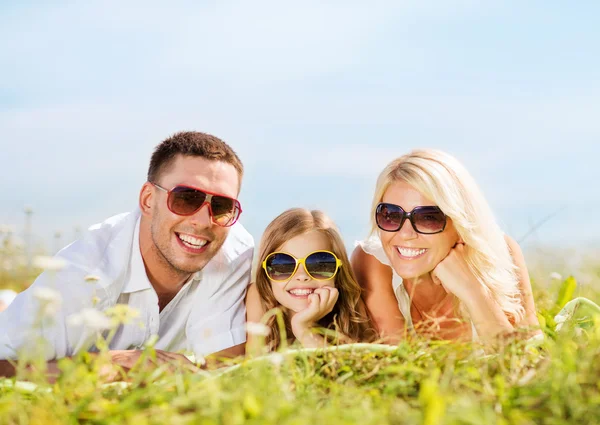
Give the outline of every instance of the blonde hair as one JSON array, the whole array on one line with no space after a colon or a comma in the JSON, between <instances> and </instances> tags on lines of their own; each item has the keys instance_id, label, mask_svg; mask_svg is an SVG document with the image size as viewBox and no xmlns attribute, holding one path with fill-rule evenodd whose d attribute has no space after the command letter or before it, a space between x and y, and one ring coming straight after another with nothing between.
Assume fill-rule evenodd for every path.
<instances>
[{"instance_id":1,"label":"blonde hair","mask_svg":"<svg viewBox=\"0 0 600 425\"><path fill-rule=\"evenodd\" d=\"M459 235L465 243L465 259L471 271L485 290L498 304L511 321L517 323L524 317L524 310L521 300L516 269L503 233L496 221L492 211L472 176L457 159L442 151L431 149L415 150L388 164L378 177L371 211L372 233L376 232L375 213L377 205L381 202L386 191L396 181L406 182L432 201L451 219Z\"/></svg>"},{"instance_id":2,"label":"blonde hair","mask_svg":"<svg viewBox=\"0 0 600 425\"><path fill-rule=\"evenodd\" d=\"M275 298L270 281L261 267L263 261L269 254L277 250L289 240L297 236L313 231L317 231L323 234L329 239L331 251L341 260L342 265L335 277L335 286L339 292L338 299L332 311L318 322L320 326L326 328L334 325L341 334L355 341L367 339L368 318L360 312L361 300L361 288L357 282L349 261L343 241L335 225L323 212L316 210L311 211L300 208L294 208L285 211L273 220L266 228L260 243L255 281L264 311L272 310L280 305ZM275 316L271 316L266 323L271 331L265 340L270 350L276 350L280 345L281 337ZM283 313L288 335L292 335L289 318L284 310Z\"/></svg>"}]
</instances>

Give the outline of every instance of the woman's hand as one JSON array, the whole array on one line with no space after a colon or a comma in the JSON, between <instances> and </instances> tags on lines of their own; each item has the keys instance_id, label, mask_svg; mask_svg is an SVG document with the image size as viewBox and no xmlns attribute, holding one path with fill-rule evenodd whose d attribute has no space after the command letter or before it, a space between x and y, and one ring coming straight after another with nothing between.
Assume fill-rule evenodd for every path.
<instances>
[{"instance_id":1,"label":"woman's hand","mask_svg":"<svg viewBox=\"0 0 600 425\"><path fill-rule=\"evenodd\" d=\"M450 251L446 257L434 269L430 274L434 282L442 285L447 292L452 294L462 301L466 303L483 294L482 287L467 265L465 258L465 244L459 241Z\"/></svg>"},{"instance_id":2,"label":"woman's hand","mask_svg":"<svg viewBox=\"0 0 600 425\"><path fill-rule=\"evenodd\" d=\"M306 347L312 347L319 346L323 339L311 333L311 329L315 323L332 311L338 298L339 294L338 290L333 287L323 287L316 290L308 296L308 305L306 309L298 312L292 317L291 322L292 330L296 338Z\"/></svg>"},{"instance_id":3,"label":"woman's hand","mask_svg":"<svg viewBox=\"0 0 600 425\"><path fill-rule=\"evenodd\" d=\"M513 328L506 316L497 303L485 293L481 284L470 270L465 259L465 244L459 241L450 251L446 258L438 264L431 274L433 280L444 287L447 292L451 293L463 302L476 328L479 337L483 340L489 340L497 335L511 332Z\"/></svg>"}]
</instances>

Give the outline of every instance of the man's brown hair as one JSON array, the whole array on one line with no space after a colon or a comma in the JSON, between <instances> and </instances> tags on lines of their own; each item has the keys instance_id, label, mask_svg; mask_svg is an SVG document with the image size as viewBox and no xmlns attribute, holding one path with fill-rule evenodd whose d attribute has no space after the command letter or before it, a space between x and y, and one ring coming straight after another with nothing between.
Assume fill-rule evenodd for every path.
<instances>
[{"instance_id":1,"label":"man's brown hair","mask_svg":"<svg viewBox=\"0 0 600 425\"><path fill-rule=\"evenodd\" d=\"M178 155L202 157L209 160L220 161L231 164L236 170L241 184L243 173L243 166L241 161L235 152L230 146L220 139L212 135L200 132L195 132L190 131L177 133L160 143L155 149L151 157L147 178L148 182L156 182L164 170L169 167L176 157Z\"/></svg>"}]
</instances>

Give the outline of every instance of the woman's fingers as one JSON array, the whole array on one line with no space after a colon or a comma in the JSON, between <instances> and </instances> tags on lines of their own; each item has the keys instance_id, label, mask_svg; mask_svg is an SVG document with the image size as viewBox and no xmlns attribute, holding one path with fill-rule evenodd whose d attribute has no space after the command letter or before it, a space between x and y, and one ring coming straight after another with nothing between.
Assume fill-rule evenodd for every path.
<instances>
[{"instance_id":1,"label":"woman's fingers","mask_svg":"<svg viewBox=\"0 0 600 425\"><path fill-rule=\"evenodd\" d=\"M431 275L433 282L437 285L441 285L441 281L437 275L435 268L431 273Z\"/></svg>"},{"instance_id":2,"label":"woman's fingers","mask_svg":"<svg viewBox=\"0 0 600 425\"><path fill-rule=\"evenodd\" d=\"M445 286L444 286L442 281L437 274L435 268L431 273L432 281L433 279L434 284L442 286L446 293L448 293L448 291Z\"/></svg>"}]
</instances>

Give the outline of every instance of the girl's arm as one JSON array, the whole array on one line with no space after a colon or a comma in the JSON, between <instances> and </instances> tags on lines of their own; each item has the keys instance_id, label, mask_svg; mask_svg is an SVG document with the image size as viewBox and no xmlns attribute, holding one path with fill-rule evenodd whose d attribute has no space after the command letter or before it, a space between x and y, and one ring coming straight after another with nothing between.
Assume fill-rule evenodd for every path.
<instances>
[{"instance_id":1,"label":"girl's arm","mask_svg":"<svg viewBox=\"0 0 600 425\"><path fill-rule=\"evenodd\" d=\"M396 344L403 338L405 330L405 321L399 309L397 300L393 289L392 282L393 275L391 267L383 264L373 256L366 253L361 247L357 246L352 254L350 261L358 282L363 290L363 297L367 309L381 340L385 343Z\"/></svg>"},{"instance_id":2,"label":"girl's arm","mask_svg":"<svg viewBox=\"0 0 600 425\"><path fill-rule=\"evenodd\" d=\"M338 298L339 294L337 288L327 286L317 289L308 296L308 304L307 308L294 314L291 320L291 325L292 331L296 339L306 348L318 348L325 346L325 339L312 330L317 326L317 321L324 317L332 311Z\"/></svg>"},{"instance_id":3,"label":"girl's arm","mask_svg":"<svg viewBox=\"0 0 600 425\"><path fill-rule=\"evenodd\" d=\"M321 348L325 346L325 341L322 336L317 334L313 331L311 326L302 326L300 327L292 326L292 328L294 335L304 348Z\"/></svg>"}]
</instances>

